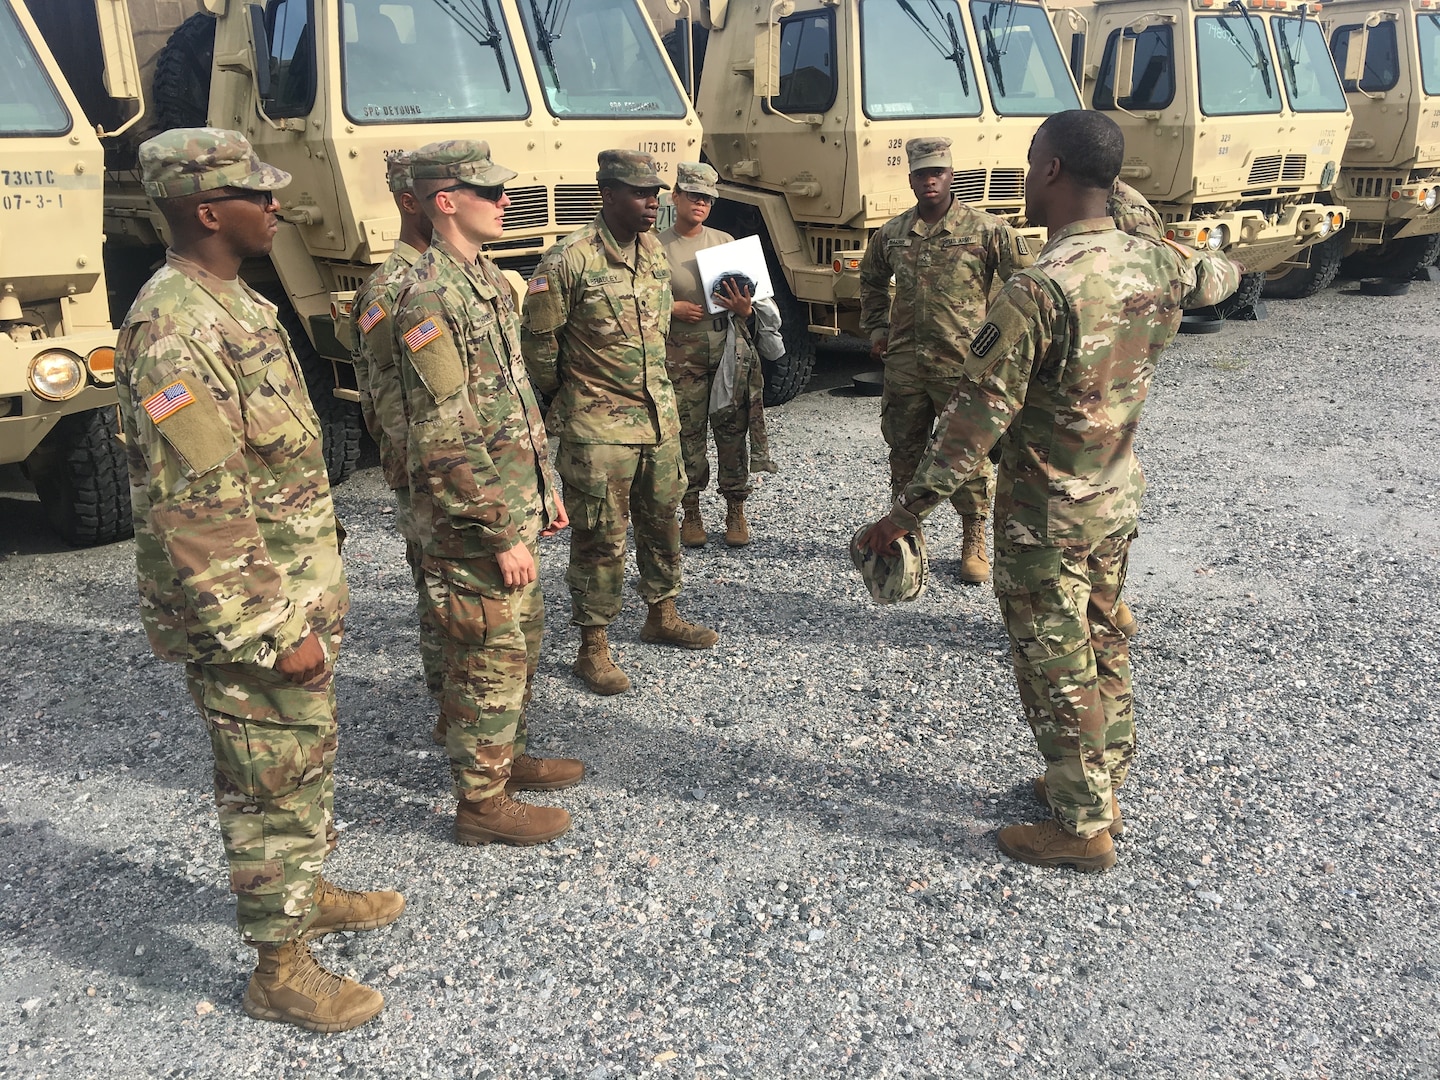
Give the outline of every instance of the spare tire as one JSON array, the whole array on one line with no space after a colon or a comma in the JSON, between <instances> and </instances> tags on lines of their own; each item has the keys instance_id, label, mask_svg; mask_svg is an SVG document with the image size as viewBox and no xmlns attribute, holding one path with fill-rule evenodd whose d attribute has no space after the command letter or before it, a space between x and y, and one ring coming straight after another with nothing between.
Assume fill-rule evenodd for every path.
<instances>
[{"instance_id":1,"label":"spare tire","mask_svg":"<svg viewBox=\"0 0 1440 1080\"><path fill-rule=\"evenodd\" d=\"M774 361L763 361L764 386L763 403L767 408L787 403L804 390L812 375L816 359L816 338L808 329L809 320L806 306L795 299L773 269L775 291L774 299L781 316L781 333L785 346L785 353Z\"/></svg>"},{"instance_id":2,"label":"spare tire","mask_svg":"<svg viewBox=\"0 0 1440 1080\"><path fill-rule=\"evenodd\" d=\"M172 34L158 55L154 72L152 92L158 127L163 130L180 127L200 127L209 124L208 107L216 27L216 19L202 12L190 16Z\"/></svg>"}]
</instances>

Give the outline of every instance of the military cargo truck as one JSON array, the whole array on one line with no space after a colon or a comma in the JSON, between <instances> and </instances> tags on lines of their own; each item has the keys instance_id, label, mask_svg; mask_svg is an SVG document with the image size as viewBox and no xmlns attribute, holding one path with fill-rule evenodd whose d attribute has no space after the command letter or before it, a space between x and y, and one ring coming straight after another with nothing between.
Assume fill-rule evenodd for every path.
<instances>
[{"instance_id":1,"label":"military cargo truck","mask_svg":"<svg viewBox=\"0 0 1440 1080\"><path fill-rule=\"evenodd\" d=\"M393 248L400 223L383 175L386 154L444 138L488 139L494 157L521 173L510 185L505 238L489 247L498 264L527 275L553 241L590 220L599 209L594 160L601 148L626 147L652 151L670 176L675 162L700 153L700 127L639 0L591 0L575 5L545 0L128 0L142 72L154 84L144 121L122 137L106 140L105 228L121 312L158 259L165 227L140 186L135 152L142 139L163 128L207 124L242 130L262 158L293 174L294 182L280 193L282 222L269 262L244 269L245 279L277 302L297 347L324 430L331 479L342 479L358 461L361 429L344 305ZM96 40L84 32L80 0L26 0L66 72L83 73L96 67Z\"/></svg>"},{"instance_id":2,"label":"military cargo truck","mask_svg":"<svg viewBox=\"0 0 1440 1080\"><path fill-rule=\"evenodd\" d=\"M683 80L691 84L704 130L705 159L720 172L720 197L710 222L738 236L760 235L783 312L787 353L780 363L766 368L766 404L786 402L803 388L813 368L816 338L858 330L860 261L871 236L886 221L914 204L903 145L919 135L952 138L957 198L1015 222L1021 218L1028 143L1044 117L1079 105L1078 94L1044 7L1032 2L869 0L708 0L699 25L682 19L667 44ZM664 0L648 0L656 15L671 6Z\"/></svg>"},{"instance_id":3,"label":"military cargo truck","mask_svg":"<svg viewBox=\"0 0 1440 1080\"><path fill-rule=\"evenodd\" d=\"M1060 0L1054 6L1056 23L1082 76L1085 104L1110 114L1125 131L1128 157L1120 175L1149 199L1177 239L1224 250L1248 271L1229 307L1237 308L1257 302L1269 271L1284 264L1292 270L1308 264L1307 254L1346 226L1350 210L1330 194L1353 119L1315 15L1300 0L1098 0L1092 4Z\"/></svg>"},{"instance_id":4,"label":"military cargo truck","mask_svg":"<svg viewBox=\"0 0 1440 1080\"><path fill-rule=\"evenodd\" d=\"M1342 240L1356 273L1406 279L1440 255L1440 0L1410 0L1385 6L1370 0L1342 0L1324 5L1324 21L1330 47L1356 120L1344 150L1336 193L1351 209L1351 225Z\"/></svg>"},{"instance_id":5,"label":"military cargo truck","mask_svg":"<svg viewBox=\"0 0 1440 1080\"><path fill-rule=\"evenodd\" d=\"M115 336L108 313L102 250L102 185L105 169L100 141L25 7L17 0L0 0L0 165L0 463L22 462L52 526L68 541L81 545L106 543L132 534L129 488L124 449L118 437L114 365ZM108 74L114 99L129 100L136 114L139 81L124 21L105 5L89 17L106 34L109 65L99 62L91 76L98 82Z\"/></svg>"}]
</instances>

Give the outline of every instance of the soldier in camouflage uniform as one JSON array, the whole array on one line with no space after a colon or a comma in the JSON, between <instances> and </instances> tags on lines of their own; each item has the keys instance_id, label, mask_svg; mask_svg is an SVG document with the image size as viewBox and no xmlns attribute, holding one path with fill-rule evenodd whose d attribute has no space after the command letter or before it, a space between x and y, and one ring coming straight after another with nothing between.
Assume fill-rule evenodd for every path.
<instances>
[{"instance_id":1,"label":"soldier in camouflage uniform","mask_svg":"<svg viewBox=\"0 0 1440 1080\"><path fill-rule=\"evenodd\" d=\"M718 490L727 503L725 541L732 548L750 543L749 526L743 506L752 489L746 439L755 432L751 414L758 414L759 430L763 439L763 374L759 356L744 325L755 309L751 299L729 282L717 301L727 312L714 316L708 315L703 285L695 257L698 251L732 242L735 237L703 225L718 194L718 174L707 164L679 163L674 195L676 223L659 235L672 271L672 316L666 340L666 362L675 391L680 420L682 452L688 482L682 505L681 543L687 547L702 547L708 540L699 506L700 493L708 486L707 427L713 428L718 462ZM712 414L711 404L717 375L727 356L727 347L734 353L736 397ZM758 443L754 449L768 461L768 452Z\"/></svg>"},{"instance_id":2,"label":"soldier in camouflage uniform","mask_svg":"<svg viewBox=\"0 0 1440 1080\"><path fill-rule=\"evenodd\" d=\"M1120 817L1114 791L1126 778L1135 747L1128 642L1114 623L1145 480L1132 448L1135 430L1157 359L1178 328L1183 306L1220 301L1237 287L1240 269L1219 253L1199 253L1121 233L1107 214L1107 197L1123 158L1124 140L1116 124L1101 113L1075 110L1046 119L1032 141L1026 185L1026 217L1050 232L1035 264L1008 281L970 342L963 378L915 475L889 514L871 527L865 542L877 551L920 526L920 520L975 472L995 442L1000 441L995 587L1009 634L1021 700L1047 768L1037 788L1054 812L1050 821L1001 829L998 844L1008 856L1038 865L1097 870L1113 865Z\"/></svg>"},{"instance_id":3,"label":"soldier in camouflage uniform","mask_svg":"<svg viewBox=\"0 0 1440 1080\"><path fill-rule=\"evenodd\" d=\"M438 708L443 688L443 635L428 604L424 603L421 569L422 542L412 517L407 462L408 428L397 361L394 321L395 303L403 279L431 244L431 225L415 196L409 166L411 154L397 151L387 161L387 182L400 216L400 232L393 251L356 294L352 307L354 362L362 412L367 428L378 446L383 474L396 499L396 525L406 543L406 557L416 586L421 658L427 689ZM434 731L435 742L444 744L443 711Z\"/></svg>"},{"instance_id":4,"label":"soldier in camouflage uniform","mask_svg":"<svg viewBox=\"0 0 1440 1080\"><path fill-rule=\"evenodd\" d=\"M665 363L665 338L671 315L670 267L653 229L662 181L650 154L608 149L597 157L602 209L591 223L558 242L545 255L528 284L521 331L525 361L536 387L554 398L547 421L549 431L561 439L557 463L573 528L567 580L572 600L572 621L581 628L581 644L574 671L593 692L621 694L631 683L609 654L606 626L620 613L628 519L634 515L640 594L650 605L641 640L696 649L714 646L717 633L679 618L674 602L682 583L677 509L686 485L675 396Z\"/></svg>"},{"instance_id":5,"label":"soldier in camouflage uniform","mask_svg":"<svg viewBox=\"0 0 1440 1080\"><path fill-rule=\"evenodd\" d=\"M404 899L394 892L355 893L333 887L320 874L333 840L333 769L337 738L333 667L349 600L317 421L292 347L272 305L237 277L242 259L267 255L277 228L275 190L289 182L289 175L261 162L238 132L204 128L171 130L141 145L139 155L145 189L163 211L173 237L166 263L143 288L124 322L117 347L117 384L129 462L143 622L157 657L185 663L189 690L207 726L214 758L215 796L242 938L258 950L257 966L243 998L248 1014L321 1031L345 1030L374 1017L384 1005L380 993L320 968L305 938L387 925L403 911Z\"/></svg>"},{"instance_id":6,"label":"soldier in camouflage uniform","mask_svg":"<svg viewBox=\"0 0 1440 1080\"><path fill-rule=\"evenodd\" d=\"M563 809L525 804L509 797L510 790L557 790L580 782L585 768L575 759L540 759L526 754L525 710L543 636L544 611L538 578L538 541L569 524L548 459L542 418L520 354L518 319L511 292L481 245L501 239L507 198L503 184L518 174L491 161L487 143L457 140L434 143L416 150L410 163L416 193L433 225L433 242L404 281L395 316L400 371L408 420L408 466L412 505L424 543L423 578L429 604L446 636L442 711L457 807L454 836L460 844L548 842L570 829L570 815Z\"/></svg>"},{"instance_id":7,"label":"soldier in camouflage uniform","mask_svg":"<svg viewBox=\"0 0 1440 1080\"><path fill-rule=\"evenodd\" d=\"M1165 225L1149 202L1140 192L1117 177L1113 184L1107 201L1106 212L1114 221L1116 228L1124 232L1158 242L1162 241L1165 235Z\"/></svg>"},{"instance_id":8,"label":"soldier in camouflage uniform","mask_svg":"<svg viewBox=\"0 0 1440 1080\"><path fill-rule=\"evenodd\" d=\"M873 355L885 364L881 419L882 434L890 448L891 496L897 497L913 477L935 422L960 381L970 337L983 320L995 275L1004 280L1033 260L1025 241L1001 220L958 201L951 192L953 172L949 138L919 138L906 142L910 182L918 204L885 224L870 241L860 269L861 327L871 335ZM950 499L964 523L960 575L962 583L979 584L988 580L990 571L985 541L985 521L989 513L991 469L986 461Z\"/></svg>"}]
</instances>

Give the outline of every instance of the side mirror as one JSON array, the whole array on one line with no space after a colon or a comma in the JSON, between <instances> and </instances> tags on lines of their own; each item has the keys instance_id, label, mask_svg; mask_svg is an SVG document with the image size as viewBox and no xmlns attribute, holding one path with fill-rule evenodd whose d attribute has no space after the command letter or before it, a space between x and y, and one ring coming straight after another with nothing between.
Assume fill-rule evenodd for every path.
<instances>
[{"instance_id":1,"label":"side mirror","mask_svg":"<svg viewBox=\"0 0 1440 1080\"><path fill-rule=\"evenodd\" d=\"M122 0L95 0L96 25L99 31L103 68L103 85L110 98L134 103L134 114L116 130L102 133L103 137L113 137L133 126L144 113L143 91L128 5Z\"/></svg>"},{"instance_id":2,"label":"side mirror","mask_svg":"<svg viewBox=\"0 0 1440 1080\"><path fill-rule=\"evenodd\" d=\"M1366 53L1368 46L1368 26L1362 26L1348 32L1346 36L1345 53L1345 68L1342 74L1342 82L1356 86L1364 77Z\"/></svg>"},{"instance_id":3,"label":"side mirror","mask_svg":"<svg viewBox=\"0 0 1440 1080\"><path fill-rule=\"evenodd\" d=\"M766 25L757 33L755 41L753 90L754 96L767 100L778 95L780 88L780 37L778 25L773 21L767 21Z\"/></svg>"},{"instance_id":4,"label":"side mirror","mask_svg":"<svg viewBox=\"0 0 1440 1080\"><path fill-rule=\"evenodd\" d=\"M1133 92L1137 37L1128 29L1122 32L1117 43L1117 51L1115 69L1115 83L1113 89L1114 99L1117 104L1123 99L1130 98Z\"/></svg>"},{"instance_id":5,"label":"side mirror","mask_svg":"<svg viewBox=\"0 0 1440 1080\"><path fill-rule=\"evenodd\" d=\"M256 93L262 102L268 102L271 97L271 82L270 45L264 20L265 16L264 6L253 5L248 8L249 18L249 45L251 56L251 69L254 75Z\"/></svg>"}]
</instances>

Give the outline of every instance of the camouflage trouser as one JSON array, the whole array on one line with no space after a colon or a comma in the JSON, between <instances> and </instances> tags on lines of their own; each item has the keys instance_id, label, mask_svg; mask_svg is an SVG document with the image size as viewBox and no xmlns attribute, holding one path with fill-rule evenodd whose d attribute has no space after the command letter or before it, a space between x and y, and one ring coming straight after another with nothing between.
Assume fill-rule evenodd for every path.
<instances>
[{"instance_id":1,"label":"camouflage trouser","mask_svg":"<svg viewBox=\"0 0 1440 1080\"><path fill-rule=\"evenodd\" d=\"M420 656L427 690L433 701L440 704L444 682L444 632L437 623L434 609L427 600L422 570L423 553L412 512L409 488L394 489L397 504L396 527L406 542L406 557L417 592L416 612L419 625Z\"/></svg>"},{"instance_id":2,"label":"camouflage trouser","mask_svg":"<svg viewBox=\"0 0 1440 1080\"><path fill-rule=\"evenodd\" d=\"M918 358L912 353L888 354L885 360L881 417L881 432L890 449L891 497L896 499L912 480L932 435L935 422L952 395L960 378L928 378L920 376ZM993 472L989 459L983 459L980 468L951 497L950 503L959 514L986 516L990 509L990 482Z\"/></svg>"},{"instance_id":3,"label":"camouflage trouser","mask_svg":"<svg viewBox=\"0 0 1440 1080\"><path fill-rule=\"evenodd\" d=\"M1125 581L1131 536L1113 537L1090 544L1050 547L1018 546L997 527L994 584L1010 639L1022 706L1046 765L1046 785L1056 819L1071 832L1086 837L1098 834L1111 824L1111 789L1124 783L1136 748L1128 641L1111 620Z\"/></svg>"},{"instance_id":4,"label":"camouflage trouser","mask_svg":"<svg viewBox=\"0 0 1440 1080\"><path fill-rule=\"evenodd\" d=\"M500 793L509 777L513 760L525 752L527 742L525 716L543 637L545 604L538 579L519 589L506 588L495 559L444 560L426 558L422 575L428 601L444 636L444 690L440 708L447 723L446 740L455 796L462 800L482 799ZM538 569L538 553L533 536L525 540Z\"/></svg>"},{"instance_id":5,"label":"camouflage trouser","mask_svg":"<svg viewBox=\"0 0 1440 1080\"><path fill-rule=\"evenodd\" d=\"M688 482L685 495L697 494L708 487L710 470L707 452L707 427L713 428L718 462L717 489L721 495L747 496L752 489L746 443L750 420L749 393L763 393L763 381L759 390L749 387L743 404L710 415L710 399L715 375L724 354L726 333L713 331L707 319L704 330L675 330L674 325L666 343L666 364L674 387L681 427L681 448ZM751 380L763 380L758 363L748 364Z\"/></svg>"},{"instance_id":6,"label":"camouflage trouser","mask_svg":"<svg viewBox=\"0 0 1440 1080\"><path fill-rule=\"evenodd\" d=\"M570 518L571 545L566 580L572 599L572 624L606 626L620 613L625 569L626 531L632 512L634 516L636 557L639 572L638 591L647 604L677 596L681 586L681 559L677 510L687 483L677 438L651 445L578 444L562 440L555 466L564 483L563 499Z\"/></svg>"},{"instance_id":7,"label":"camouflage trouser","mask_svg":"<svg viewBox=\"0 0 1440 1080\"><path fill-rule=\"evenodd\" d=\"M208 727L214 758L214 787L220 828L230 871L230 888L237 898L237 922L246 943L274 943L290 940L304 931L314 919L313 892L325 855L335 845L333 767L338 742L333 668L340 641L339 630L319 636L329 658L323 675L303 687L292 684L277 672L245 664L186 665L187 685Z\"/></svg>"}]
</instances>

